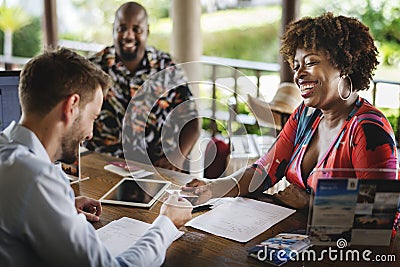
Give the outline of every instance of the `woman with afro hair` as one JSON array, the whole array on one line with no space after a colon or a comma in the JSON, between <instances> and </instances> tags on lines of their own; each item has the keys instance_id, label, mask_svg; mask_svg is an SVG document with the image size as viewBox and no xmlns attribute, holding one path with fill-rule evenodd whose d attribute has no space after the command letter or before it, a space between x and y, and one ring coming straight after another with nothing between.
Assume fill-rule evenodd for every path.
<instances>
[{"instance_id":1,"label":"woman with afro hair","mask_svg":"<svg viewBox=\"0 0 400 267\"><path fill-rule=\"evenodd\" d=\"M387 119L379 110L357 94L358 91L367 90L378 62L377 58L378 52L368 28L357 19L344 16L335 16L330 12L317 17L306 17L290 23L281 38L282 44L280 51L293 69L294 82L300 91L303 101L292 114L269 151L252 165L230 176L213 180L201 179L192 180L182 189L191 190L200 195L198 202L203 202L212 197L247 195L252 192L268 189L284 177L292 184L285 191L289 192L285 202L289 205L297 208L305 207L309 193L316 187L316 169L353 169L353 177L366 178L397 179L395 172L388 172L380 177L376 177L376 173L356 171L362 168L397 169L397 154L394 133ZM339 172L334 173L340 176Z\"/></svg>"}]
</instances>

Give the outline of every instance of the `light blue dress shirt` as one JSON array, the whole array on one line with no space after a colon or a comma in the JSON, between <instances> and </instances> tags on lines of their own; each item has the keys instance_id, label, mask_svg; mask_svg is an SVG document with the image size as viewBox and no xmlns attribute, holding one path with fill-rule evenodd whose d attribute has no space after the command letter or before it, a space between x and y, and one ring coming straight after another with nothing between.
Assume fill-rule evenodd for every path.
<instances>
[{"instance_id":1,"label":"light blue dress shirt","mask_svg":"<svg viewBox=\"0 0 400 267\"><path fill-rule=\"evenodd\" d=\"M165 258L166 250L177 235L178 231L169 218L165 216L159 216L153 223L151 228L145 233L143 237L122 254L115 258L111 256L99 239L93 226L87 222L84 214L78 214L75 207L74 194L68 179L60 167L52 163L45 149L35 134L25 127L12 123L0 136L0 266L109 266L158 266L162 264Z\"/></svg>"}]
</instances>

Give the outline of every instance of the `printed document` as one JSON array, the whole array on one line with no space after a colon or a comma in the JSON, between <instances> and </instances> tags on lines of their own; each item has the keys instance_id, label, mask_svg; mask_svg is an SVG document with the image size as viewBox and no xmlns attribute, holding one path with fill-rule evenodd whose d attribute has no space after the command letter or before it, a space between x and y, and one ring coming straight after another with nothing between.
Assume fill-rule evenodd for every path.
<instances>
[{"instance_id":1,"label":"printed document","mask_svg":"<svg viewBox=\"0 0 400 267\"><path fill-rule=\"evenodd\" d=\"M97 230L98 235L100 239L113 256L117 256L123 252L131 246L150 228L151 224L127 217L122 218L111 222L105 226ZM183 235L183 232L180 232L176 239Z\"/></svg>"},{"instance_id":2,"label":"printed document","mask_svg":"<svg viewBox=\"0 0 400 267\"><path fill-rule=\"evenodd\" d=\"M250 240L268 229L277 223L294 213L295 210L251 199L239 197L226 202L186 223L186 226L190 226L213 234L219 236L241 242L246 242Z\"/></svg>"}]
</instances>

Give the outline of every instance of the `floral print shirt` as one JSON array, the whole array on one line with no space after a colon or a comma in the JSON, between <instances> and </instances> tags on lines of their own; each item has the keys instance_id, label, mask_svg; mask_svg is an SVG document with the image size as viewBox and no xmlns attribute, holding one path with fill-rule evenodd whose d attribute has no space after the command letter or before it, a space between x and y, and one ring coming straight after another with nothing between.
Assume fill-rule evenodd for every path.
<instances>
[{"instance_id":1,"label":"floral print shirt","mask_svg":"<svg viewBox=\"0 0 400 267\"><path fill-rule=\"evenodd\" d=\"M376 108L364 99L359 97L336 138L332 142L323 158L316 165L314 170L321 168L349 168L353 169L364 168L380 168L397 169L397 152L394 134L390 124L384 115ZM303 102L291 116L269 151L253 164L253 168L266 178L264 188L269 188L285 176L289 182L293 183L311 192L311 188L315 189L317 177L313 171L306 177L302 177L301 164L308 146L323 116L320 110L306 107ZM368 173L363 172L362 177L357 173L352 177L367 178L396 179L391 172L388 177L368 177ZM335 175L341 175L338 171Z\"/></svg>"},{"instance_id":2,"label":"floral print shirt","mask_svg":"<svg viewBox=\"0 0 400 267\"><path fill-rule=\"evenodd\" d=\"M100 115L95 122L93 132L93 139L87 142L87 148L95 151L146 163L154 162L164 156L164 151L174 151L179 145L177 136L184 123L197 116L195 105L192 99L192 95L187 85L187 81L182 70L176 66L169 55L152 47L146 47L145 55L137 71L133 74L126 68L115 53L115 48L111 45L89 59L98 65L113 78L114 83L105 97ZM168 135L165 142L161 140L162 132L168 128ZM174 113L174 118L168 120L170 113Z\"/></svg>"}]
</instances>

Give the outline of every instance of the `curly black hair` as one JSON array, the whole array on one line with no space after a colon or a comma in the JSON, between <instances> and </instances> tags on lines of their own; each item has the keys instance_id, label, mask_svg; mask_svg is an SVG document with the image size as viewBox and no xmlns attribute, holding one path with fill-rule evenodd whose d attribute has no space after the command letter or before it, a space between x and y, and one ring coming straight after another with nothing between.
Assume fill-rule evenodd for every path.
<instances>
[{"instance_id":1,"label":"curly black hair","mask_svg":"<svg viewBox=\"0 0 400 267\"><path fill-rule=\"evenodd\" d=\"M330 62L341 71L341 75L349 75L353 83L353 87L355 91L368 90L373 73L379 63L377 59L378 51L374 43L374 39L371 35L367 26L363 24L357 19L344 16L335 16L330 12L314 18L306 17L288 24L284 33L281 38L282 44L280 52L292 67L297 49L320 51L324 52Z\"/></svg>"}]
</instances>

